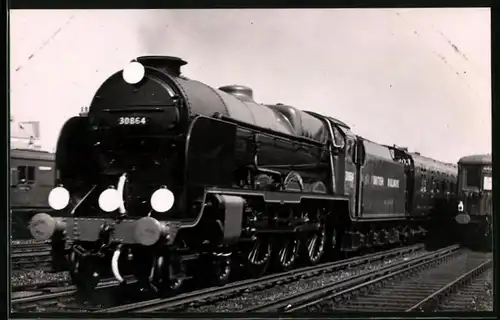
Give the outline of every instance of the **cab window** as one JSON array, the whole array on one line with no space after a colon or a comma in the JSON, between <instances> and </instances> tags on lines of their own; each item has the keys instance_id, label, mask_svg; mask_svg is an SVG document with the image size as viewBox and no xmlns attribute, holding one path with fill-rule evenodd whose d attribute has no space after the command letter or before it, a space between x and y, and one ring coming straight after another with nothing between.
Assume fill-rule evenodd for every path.
<instances>
[{"instance_id":1,"label":"cab window","mask_svg":"<svg viewBox=\"0 0 500 320\"><path fill-rule=\"evenodd\" d=\"M345 144L344 139L342 135L338 129L335 125L332 125L333 135L334 135L333 140L335 146L341 148L343 148Z\"/></svg>"},{"instance_id":2,"label":"cab window","mask_svg":"<svg viewBox=\"0 0 500 320\"><path fill-rule=\"evenodd\" d=\"M355 142L351 139L348 138L346 144L346 157L351 157L352 162L355 163L355 156L356 158L355 151Z\"/></svg>"},{"instance_id":3,"label":"cab window","mask_svg":"<svg viewBox=\"0 0 500 320\"><path fill-rule=\"evenodd\" d=\"M466 187L470 187L479 188L481 187L481 168L479 167L468 167L467 169L466 167L466 172L465 183Z\"/></svg>"}]
</instances>

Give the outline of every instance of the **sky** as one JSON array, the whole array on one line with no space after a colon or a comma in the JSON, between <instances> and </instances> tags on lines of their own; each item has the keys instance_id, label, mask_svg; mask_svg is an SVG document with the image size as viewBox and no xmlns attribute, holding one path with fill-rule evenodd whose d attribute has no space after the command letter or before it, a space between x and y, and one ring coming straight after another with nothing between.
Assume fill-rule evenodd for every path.
<instances>
[{"instance_id":1,"label":"sky","mask_svg":"<svg viewBox=\"0 0 500 320\"><path fill-rule=\"evenodd\" d=\"M10 109L14 121L40 121L41 144L45 150L54 151L60 129L65 121L78 113L83 106L88 106L101 83L135 57L143 55L163 55L178 56L189 62L183 69L183 74L214 87L231 84L247 85L253 89L255 101L262 103L283 103L335 117L349 124L355 133L379 143L403 146L442 161L456 162L462 155L491 152L491 79L490 10L486 8L435 8L431 9L365 9L263 10L14 10L10 11Z\"/></svg>"}]
</instances>

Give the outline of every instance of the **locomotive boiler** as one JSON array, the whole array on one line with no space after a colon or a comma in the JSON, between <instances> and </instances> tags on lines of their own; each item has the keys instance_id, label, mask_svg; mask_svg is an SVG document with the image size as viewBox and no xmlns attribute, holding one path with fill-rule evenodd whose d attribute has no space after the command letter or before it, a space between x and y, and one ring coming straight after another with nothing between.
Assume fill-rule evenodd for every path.
<instances>
[{"instance_id":1,"label":"locomotive boiler","mask_svg":"<svg viewBox=\"0 0 500 320\"><path fill-rule=\"evenodd\" d=\"M437 198L445 201L452 191L450 185L456 178L456 167L417 155L395 146L384 146L355 135L345 123L333 118L283 104L261 104L254 101L252 89L239 85L225 86L218 89L182 76L180 70L186 62L179 58L160 56L138 57L124 69L109 77L96 92L87 115L68 119L61 131L56 151L57 185L49 194L49 203L60 215L39 214L31 220L31 234L38 239L52 239L54 267L68 269L76 285L82 288L93 288L104 274L111 273L122 283L124 274L132 274L150 288L161 292L175 290L189 277L217 285L227 283L234 268L250 276L259 277L268 270L289 270L298 263L315 264L326 258L332 259L341 251L354 251L362 248L412 241L426 234L426 222ZM64 249L66 240L72 242L69 250Z\"/></svg>"}]
</instances>

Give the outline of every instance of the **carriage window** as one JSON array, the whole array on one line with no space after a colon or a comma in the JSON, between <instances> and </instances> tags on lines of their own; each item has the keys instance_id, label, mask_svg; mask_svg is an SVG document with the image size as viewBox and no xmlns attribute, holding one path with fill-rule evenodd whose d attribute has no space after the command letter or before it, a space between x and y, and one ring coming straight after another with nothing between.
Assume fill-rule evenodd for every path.
<instances>
[{"instance_id":1,"label":"carriage window","mask_svg":"<svg viewBox=\"0 0 500 320\"><path fill-rule=\"evenodd\" d=\"M425 193L427 190L427 180L425 176L425 175L422 174L421 186L420 191L421 193Z\"/></svg>"},{"instance_id":2,"label":"carriage window","mask_svg":"<svg viewBox=\"0 0 500 320\"><path fill-rule=\"evenodd\" d=\"M483 189L489 191L493 190L492 189L492 177L486 176L485 175L483 182Z\"/></svg>"},{"instance_id":3,"label":"carriage window","mask_svg":"<svg viewBox=\"0 0 500 320\"><path fill-rule=\"evenodd\" d=\"M10 182L12 186L18 185L17 184L17 169L15 168L10 168Z\"/></svg>"},{"instance_id":4,"label":"carriage window","mask_svg":"<svg viewBox=\"0 0 500 320\"><path fill-rule=\"evenodd\" d=\"M470 167L466 169L466 186L469 187L473 187L480 188L481 184L481 168L479 167Z\"/></svg>"},{"instance_id":5,"label":"carriage window","mask_svg":"<svg viewBox=\"0 0 500 320\"><path fill-rule=\"evenodd\" d=\"M25 166L20 166L17 168L18 176L18 182L25 182L23 181L27 180L27 167Z\"/></svg>"},{"instance_id":6,"label":"carriage window","mask_svg":"<svg viewBox=\"0 0 500 320\"><path fill-rule=\"evenodd\" d=\"M16 169L18 169L18 183L24 183L33 184L35 181L35 167L33 166L20 166Z\"/></svg>"},{"instance_id":7,"label":"carriage window","mask_svg":"<svg viewBox=\"0 0 500 320\"><path fill-rule=\"evenodd\" d=\"M430 187L432 192L437 192L437 184L435 180L434 176L431 176L430 183Z\"/></svg>"}]
</instances>

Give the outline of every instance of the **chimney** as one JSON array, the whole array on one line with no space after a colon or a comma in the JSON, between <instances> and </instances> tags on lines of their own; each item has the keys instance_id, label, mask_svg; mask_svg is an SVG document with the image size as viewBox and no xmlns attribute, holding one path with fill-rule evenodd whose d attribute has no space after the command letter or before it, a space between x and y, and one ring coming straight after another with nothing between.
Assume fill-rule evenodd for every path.
<instances>
[{"instance_id":1,"label":"chimney","mask_svg":"<svg viewBox=\"0 0 500 320\"><path fill-rule=\"evenodd\" d=\"M157 68L162 70L175 76L181 76L181 67L187 64L187 62L178 57L168 56L141 56L136 59L137 61L146 66Z\"/></svg>"},{"instance_id":2,"label":"chimney","mask_svg":"<svg viewBox=\"0 0 500 320\"><path fill-rule=\"evenodd\" d=\"M89 111L89 107L84 106L80 108L80 112L79 115L81 117L85 117L87 116Z\"/></svg>"}]
</instances>

